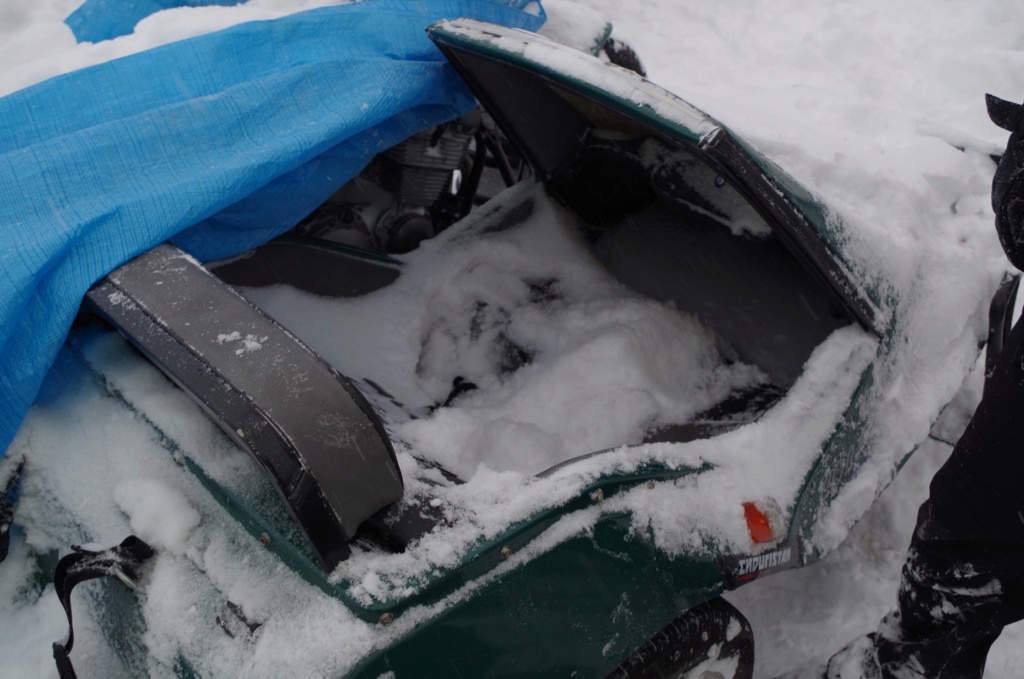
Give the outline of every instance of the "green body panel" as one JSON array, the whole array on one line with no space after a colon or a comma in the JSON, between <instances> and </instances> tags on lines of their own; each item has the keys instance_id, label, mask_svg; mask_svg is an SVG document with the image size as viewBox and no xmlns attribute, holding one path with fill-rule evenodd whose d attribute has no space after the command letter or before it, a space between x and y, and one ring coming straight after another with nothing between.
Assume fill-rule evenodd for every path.
<instances>
[{"instance_id":1,"label":"green body panel","mask_svg":"<svg viewBox=\"0 0 1024 679\"><path fill-rule=\"evenodd\" d=\"M397 616L414 607L434 604L451 595L478 578L484 577L504 560L502 553L517 552L558 520L578 510L594 505L598 497L609 498L624 489L652 481L663 481L705 471L711 467L669 469L660 465L647 465L634 473L605 476L590 484L573 500L563 505L539 511L527 520L511 526L493 539L481 543L467 553L456 568L446 570L440 568L411 595L367 606L352 602L348 605L365 620L376 622L386 613ZM341 581L335 588L342 593L356 583Z\"/></svg>"},{"instance_id":2,"label":"green body panel","mask_svg":"<svg viewBox=\"0 0 1024 679\"><path fill-rule=\"evenodd\" d=\"M629 514L603 515L590 534L572 538L487 585L456 606L360 664L348 678L371 679L391 670L397 679L444 677L604 677L640 644L683 611L722 592L720 571L708 558L668 557L643 536L632 534Z\"/></svg>"}]
</instances>

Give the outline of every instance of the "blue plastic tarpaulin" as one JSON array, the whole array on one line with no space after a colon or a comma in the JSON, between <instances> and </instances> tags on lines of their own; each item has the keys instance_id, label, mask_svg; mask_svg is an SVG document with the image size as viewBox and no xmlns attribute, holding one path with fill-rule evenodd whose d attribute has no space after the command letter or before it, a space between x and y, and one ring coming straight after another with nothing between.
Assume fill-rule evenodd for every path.
<instances>
[{"instance_id":1,"label":"blue plastic tarpaulin","mask_svg":"<svg viewBox=\"0 0 1024 679\"><path fill-rule=\"evenodd\" d=\"M441 18L469 17L534 30L544 21L538 4L495 0L369 0L361 3L313 10L270 21L252 22L63 75L0 99L0 425L0 450L5 452L61 345L89 285L119 265L168 238L202 260L225 257L250 248L290 228L360 170L377 154L416 132L463 114L476 102L423 30Z\"/></svg>"},{"instance_id":2,"label":"blue plastic tarpaulin","mask_svg":"<svg viewBox=\"0 0 1024 679\"><path fill-rule=\"evenodd\" d=\"M87 0L66 18L65 22L71 29L78 42L98 42L133 33L137 23L148 16L162 10L180 7L193 7L214 5L229 6L240 4L246 0Z\"/></svg>"}]
</instances>

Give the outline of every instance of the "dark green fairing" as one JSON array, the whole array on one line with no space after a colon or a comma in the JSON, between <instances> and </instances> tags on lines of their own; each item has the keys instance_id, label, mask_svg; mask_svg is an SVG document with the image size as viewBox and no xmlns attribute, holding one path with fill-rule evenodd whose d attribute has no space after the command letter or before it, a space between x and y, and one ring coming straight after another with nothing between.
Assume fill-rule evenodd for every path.
<instances>
[{"instance_id":1,"label":"dark green fairing","mask_svg":"<svg viewBox=\"0 0 1024 679\"><path fill-rule=\"evenodd\" d=\"M673 559L655 547L646 536L633 534L629 514L602 515L590 534L577 536L530 560L521 567L492 582L380 653L374 654L346 677L374 679L391 670L398 677L429 679L445 677L604 677L669 619L721 592L721 574L715 564L699 557L681 556Z\"/></svg>"}]
</instances>

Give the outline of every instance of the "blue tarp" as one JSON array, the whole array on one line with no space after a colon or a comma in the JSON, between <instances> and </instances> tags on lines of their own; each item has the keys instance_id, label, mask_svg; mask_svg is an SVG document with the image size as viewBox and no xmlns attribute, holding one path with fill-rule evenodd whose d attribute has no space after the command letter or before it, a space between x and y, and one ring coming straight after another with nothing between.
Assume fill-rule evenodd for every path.
<instances>
[{"instance_id":1,"label":"blue tarp","mask_svg":"<svg viewBox=\"0 0 1024 679\"><path fill-rule=\"evenodd\" d=\"M88 287L115 267L164 240L171 239L203 261L223 257L251 248L291 227L362 168L376 154L417 131L462 114L475 104L471 95L423 32L438 19L464 16L536 30L543 21L543 13L523 11L498 0L368 0L362 3L313 10L272 21L248 23L63 75L0 99L0 449L5 452L61 345Z\"/></svg>"},{"instance_id":2,"label":"blue tarp","mask_svg":"<svg viewBox=\"0 0 1024 679\"><path fill-rule=\"evenodd\" d=\"M229 6L240 4L246 0L87 0L66 18L65 22L71 29L78 42L99 42L132 33L137 23L146 17L161 10L182 7L193 7L214 5Z\"/></svg>"}]
</instances>

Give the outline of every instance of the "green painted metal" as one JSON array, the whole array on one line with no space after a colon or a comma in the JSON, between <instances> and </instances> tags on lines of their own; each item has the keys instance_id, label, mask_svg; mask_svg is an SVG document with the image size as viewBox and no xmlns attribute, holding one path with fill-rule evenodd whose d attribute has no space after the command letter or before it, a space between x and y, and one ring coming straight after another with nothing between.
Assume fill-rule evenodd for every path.
<instances>
[{"instance_id":1,"label":"green painted metal","mask_svg":"<svg viewBox=\"0 0 1024 679\"><path fill-rule=\"evenodd\" d=\"M576 498L563 505L540 510L525 521L512 525L493 539L482 542L469 550L457 567L443 570L439 569L423 582L418 583L417 591L411 595L353 609L364 619L377 621L384 612L397 616L414 607L431 605L449 596L478 578L485 576L503 561L502 551L506 548L516 552L561 518L579 510L593 505L598 497L608 498L625 489L652 481L670 480L709 470L712 466L671 468L658 464L649 464L630 474L612 474L601 477L584 487ZM337 588L344 590L355 584L340 581Z\"/></svg>"},{"instance_id":2,"label":"green painted metal","mask_svg":"<svg viewBox=\"0 0 1024 679\"><path fill-rule=\"evenodd\" d=\"M119 630L118 634L108 635L107 639L124 668L126 676L142 677L147 674L147 652L143 637L145 630L145 623L139 604L138 595L122 583L105 577L96 587L88 590L87 596L91 599L89 607L95 612L101 628Z\"/></svg>"},{"instance_id":3,"label":"green painted metal","mask_svg":"<svg viewBox=\"0 0 1024 679\"><path fill-rule=\"evenodd\" d=\"M632 533L630 514L603 515L590 534L576 536L489 584L386 649L368 658L347 676L351 679L374 679L391 670L398 677L439 678L452 677L604 677L644 641L683 611L721 593L721 574L708 555L672 557L657 549L647 536Z\"/></svg>"}]
</instances>

